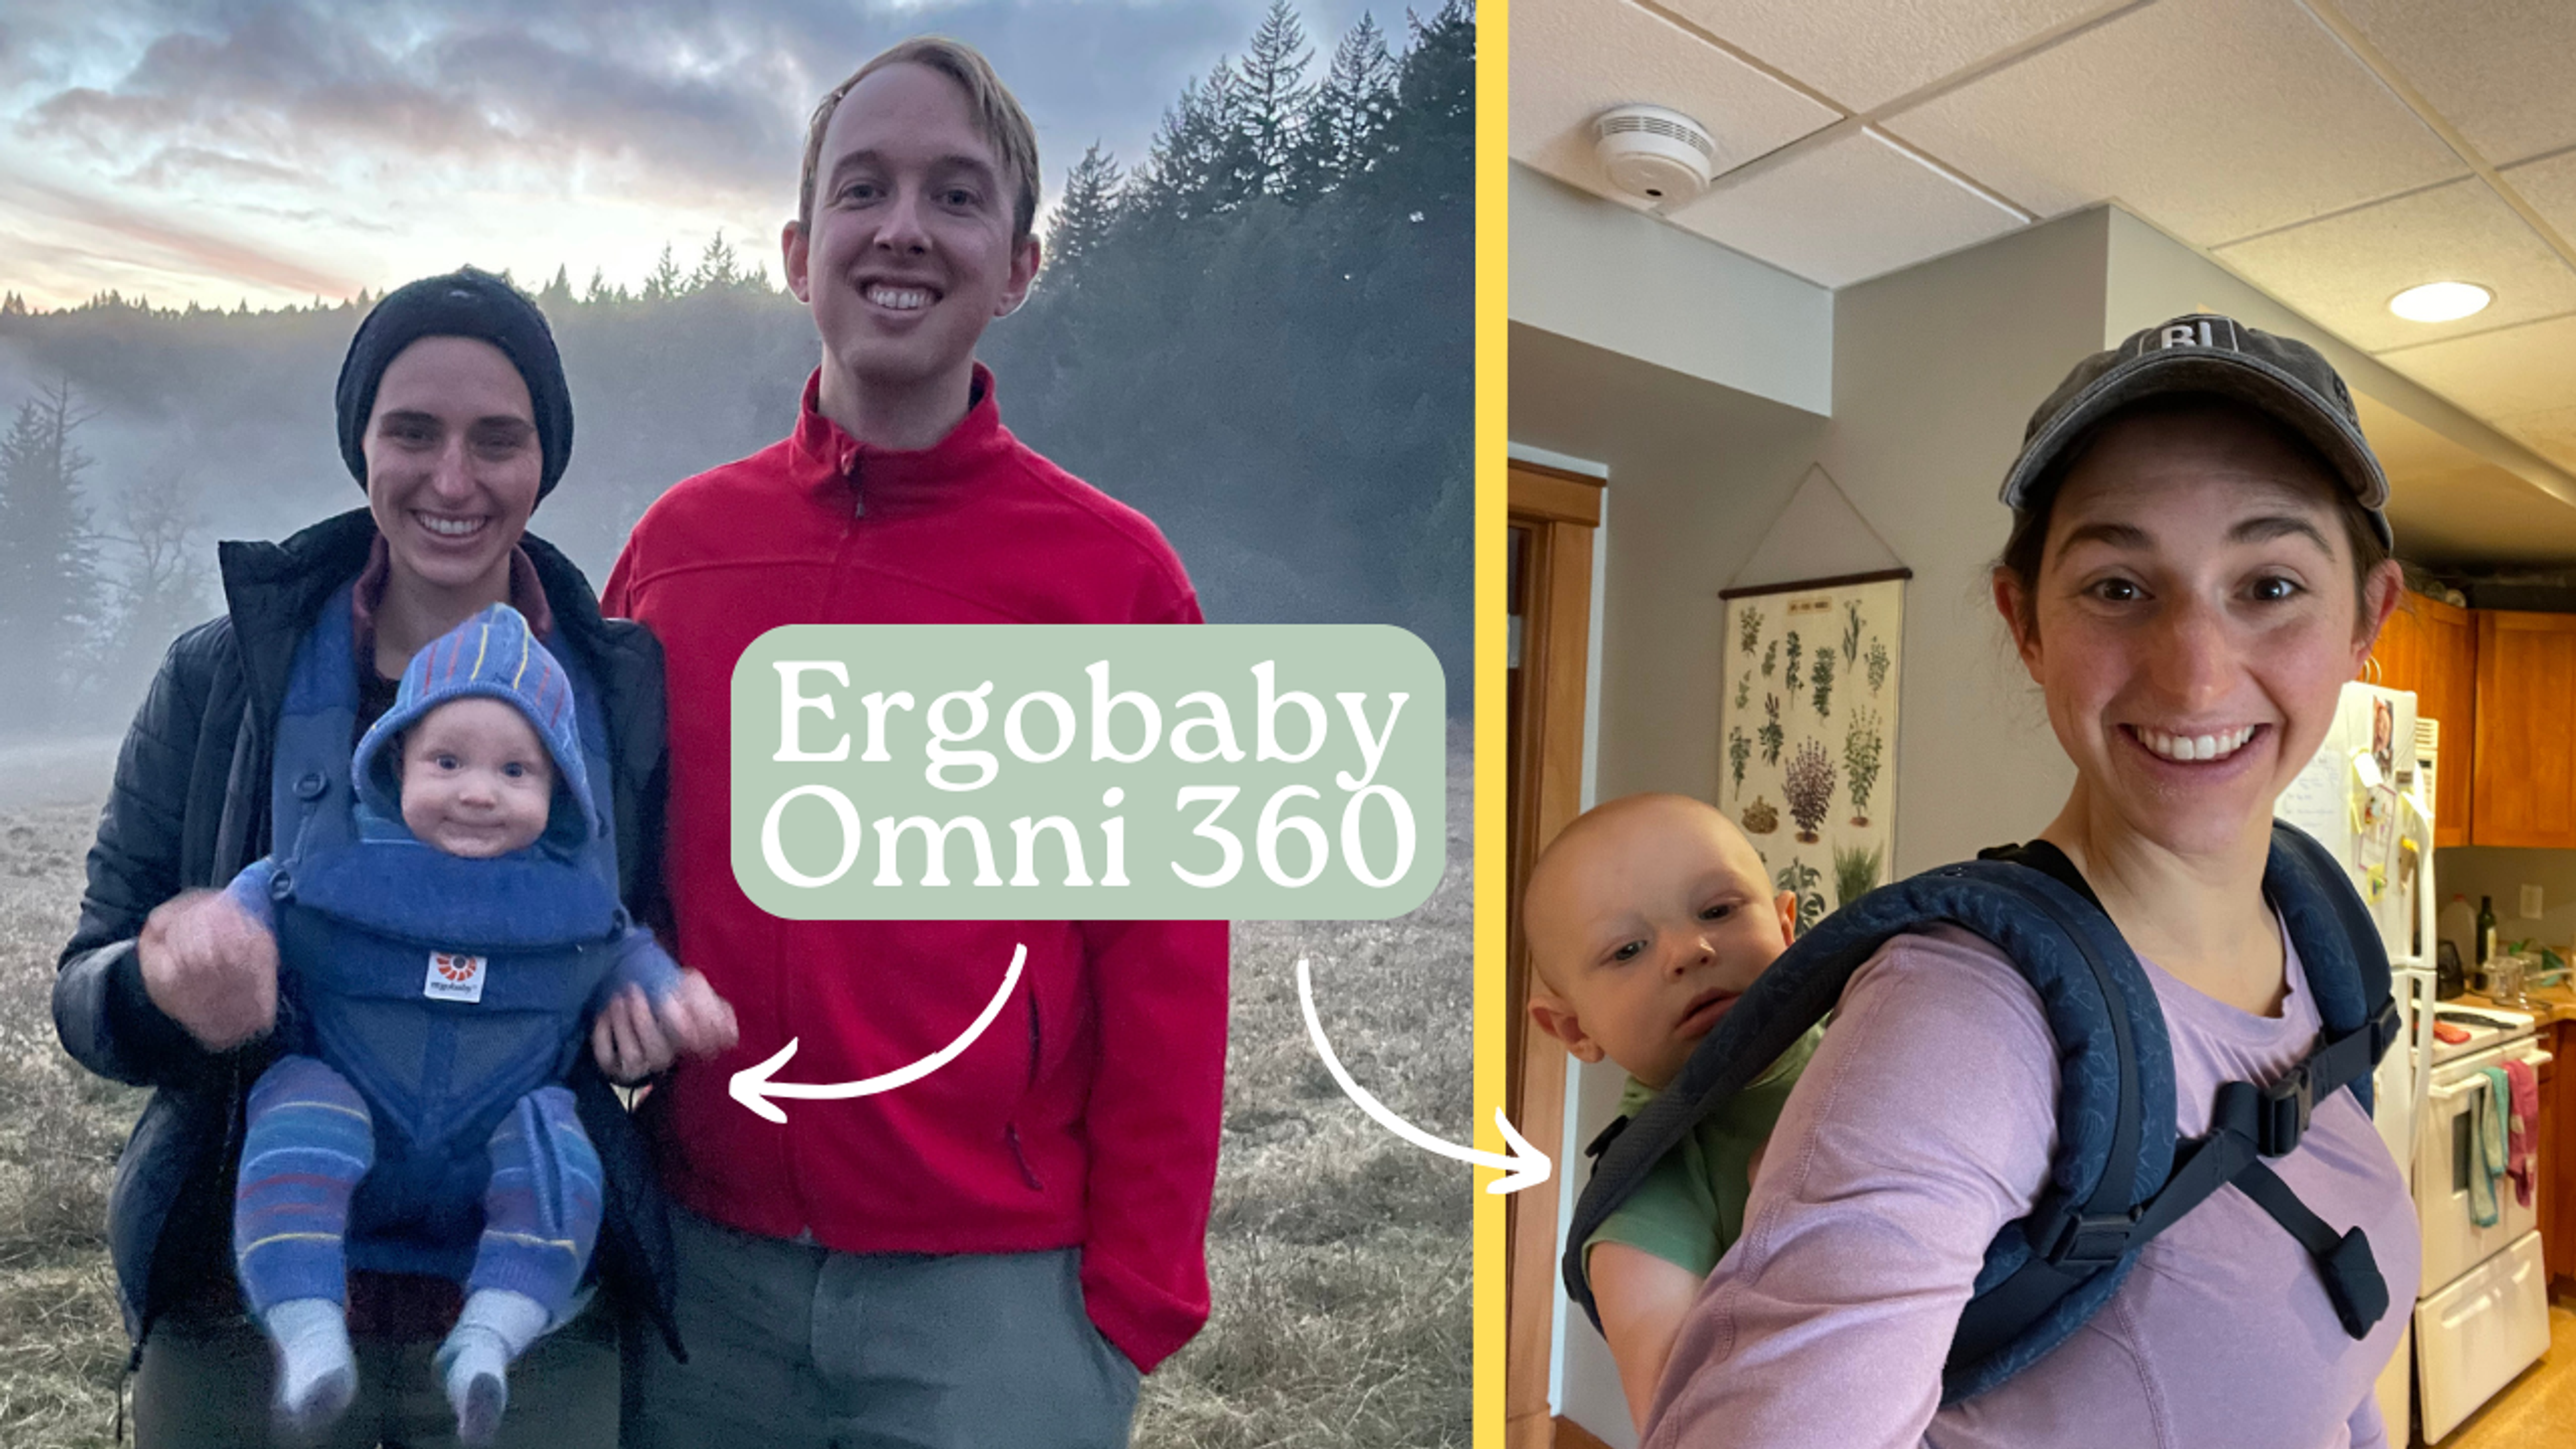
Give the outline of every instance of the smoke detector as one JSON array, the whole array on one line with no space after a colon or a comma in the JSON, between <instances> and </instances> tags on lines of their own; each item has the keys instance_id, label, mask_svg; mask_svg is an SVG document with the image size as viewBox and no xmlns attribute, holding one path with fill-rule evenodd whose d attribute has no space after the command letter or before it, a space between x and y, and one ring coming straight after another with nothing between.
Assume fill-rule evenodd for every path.
<instances>
[{"instance_id":1,"label":"smoke detector","mask_svg":"<svg viewBox=\"0 0 2576 1449\"><path fill-rule=\"evenodd\" d=\"M1690 116L1662 107L1642 104L1617 107L1601 114L1594 123L1597 156L1618 189L1659 206L1694 199L1705 193L1714 178L1716 145L1709 132Z\"/></svg>"}]
</instances>

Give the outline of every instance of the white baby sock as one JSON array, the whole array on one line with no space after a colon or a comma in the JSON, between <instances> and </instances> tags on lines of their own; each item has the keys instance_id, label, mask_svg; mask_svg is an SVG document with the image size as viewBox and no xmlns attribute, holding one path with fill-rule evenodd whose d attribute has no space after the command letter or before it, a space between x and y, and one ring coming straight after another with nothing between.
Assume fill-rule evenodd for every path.
<instances>
[{"instance_id":1,"label":"white baby sock","mask_svg":"<svg viewBox=\"0 0 2576 1449\"><path fill-rule=\"evenodd\" d=\"M457 1322L436 1355L435 1364L457 1417L459 1439L470 1446L491 1443L507 1400L506 1368L546 1329L550 1317L541 1303L525 1294L499 1289L482 1289L470 1294Z\"/></svg>"},{"instance_id":2,"label":"white baby sock","mask_svg":"<svg viewBox=\"0 0 2576 1449\"><path fill-rule=\"evenodd\" d=\"M295 1434L310 1434L326 1427L347 1409L355 1394L356 1372L342 1304L324 1298L298 1298L273 1304L261 1318L277 1352L276 1412Z\"/></svg>"}]
</instances>

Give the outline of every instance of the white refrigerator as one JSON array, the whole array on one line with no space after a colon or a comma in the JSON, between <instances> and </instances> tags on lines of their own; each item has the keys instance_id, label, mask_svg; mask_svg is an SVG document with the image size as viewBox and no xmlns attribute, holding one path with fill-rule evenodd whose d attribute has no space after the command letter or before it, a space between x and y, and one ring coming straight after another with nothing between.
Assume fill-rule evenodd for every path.
<instances>
[{"instance_id":1,"label":"white refrigerator","mask_svg":"<svg viewBox=\"0 0 2576 1449\"><path fill-rule=\"evenodd\" d=\"M2312 834L2337 855L2378 922L2392 968L2392 990L2409 1026L2404 1039L2382 1058L2374 1083L2375 1121L2412 1193L2416 1127L2431 1090L2436 895L2433 877L2433 768L2428 739L2418 742L2415 694L2356 682L2344 685L2336 718L2317 753L2276 804L2276 815ZM2411 1320L2378 1384L2378 1397L2391 1444L2408 1443L2413 1345ZM2414 1304L2392 1304L2391 1312L2409 1313Z\"/></svg>"}]
</instances>

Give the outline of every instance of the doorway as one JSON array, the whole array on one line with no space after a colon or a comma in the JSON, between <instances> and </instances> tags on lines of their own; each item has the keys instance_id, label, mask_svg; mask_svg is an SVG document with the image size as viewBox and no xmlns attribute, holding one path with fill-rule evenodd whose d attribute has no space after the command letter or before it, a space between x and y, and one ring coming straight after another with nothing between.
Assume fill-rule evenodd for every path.
<instances>
[{"instance_id":1,"label":"doorway","mask_svg":"<svg viewBox=\"0 0 2576 1449\"><path fill-rule=\"evenodd\" d=\"M1515 460L1509 467L1507 738L1507 1111L1525 1137L1553 1152L1563 1137L1567 1058L1560 1046L1531 1030L1528 1017L1529 967L1516 907L1536 853L1580 811L1594 544L1604 489L1603 480ZM1558 1193L1544 1189L1507 1198L1507 1294L1506 1449L1541 1449L1555 1439L1548 1404L1549 1364L1554 1325Z\"/></svg>"}]
</instances>

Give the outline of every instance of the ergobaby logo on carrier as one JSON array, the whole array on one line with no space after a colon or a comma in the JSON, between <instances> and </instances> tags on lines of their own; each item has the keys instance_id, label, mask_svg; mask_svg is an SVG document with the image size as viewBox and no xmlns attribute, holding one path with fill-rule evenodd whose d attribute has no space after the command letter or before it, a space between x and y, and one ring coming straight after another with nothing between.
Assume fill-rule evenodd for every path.
<instances>
[{"instance_id":1,"label":"ergobaby logo on carrier","mask_svg":"<svg viewBox=\"0 0 2576 1449\"><path fill-rule=\"evenodd\" d=\"M479 1004L486 978L487 959L479 956L440 952L432 952L422 994L429 999Z\"/></svg>"}]
</instances>

